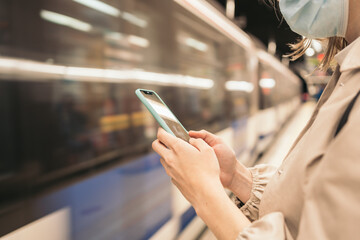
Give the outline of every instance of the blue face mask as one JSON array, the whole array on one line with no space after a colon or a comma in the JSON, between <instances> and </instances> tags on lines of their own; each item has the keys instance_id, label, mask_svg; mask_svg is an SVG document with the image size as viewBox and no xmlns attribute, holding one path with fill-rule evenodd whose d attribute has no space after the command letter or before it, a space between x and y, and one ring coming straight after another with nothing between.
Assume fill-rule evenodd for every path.
<instances>
[{"instance_id":1,"label":"blue face mask","mask_svg":"<svg viewBox=\"0 0 360 240\"><path fill-rule=\"evenodd\" d=\"M294 32L309 38L324 38L336 36L344 37L347 29L349 6L349 0L280 0L280 9L286 21Z\"/></svg>"}]
</instances>

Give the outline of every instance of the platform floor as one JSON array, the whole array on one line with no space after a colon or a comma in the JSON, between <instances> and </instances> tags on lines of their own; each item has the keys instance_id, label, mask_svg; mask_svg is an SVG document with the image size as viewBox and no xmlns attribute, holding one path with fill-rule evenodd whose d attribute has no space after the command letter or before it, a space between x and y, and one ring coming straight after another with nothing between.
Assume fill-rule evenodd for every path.
<instances>
[{"instance_id":1,"label":"platform floor","mask_svg":"<svg viewBox=\"0 0 360 240\"><path fill-rule=\"evenodd\" d=\"M271 147L267 151L264 155L256 164L267 163L278 166L280 166L283 160L286 155L299 134L304 127L310 118L313 111L316 105L316 102L308 102L303 104L299 109L292 117L279 133L277 137ZM201 240L214 240L216 239L212 232L208 229L198 238Z\"/></svg>"}]
</instances>

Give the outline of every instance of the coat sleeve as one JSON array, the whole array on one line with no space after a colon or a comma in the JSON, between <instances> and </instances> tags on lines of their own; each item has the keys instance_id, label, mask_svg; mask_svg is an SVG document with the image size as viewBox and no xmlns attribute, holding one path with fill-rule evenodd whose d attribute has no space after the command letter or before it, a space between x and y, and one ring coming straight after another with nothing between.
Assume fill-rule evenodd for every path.
<instances>
[{"instance_id":1,"label":"coat sleeve","mask_svg":"<svg viewBox=\"0 0 360 240\"><path fill-rule=\"evenodd\" d=\"M358 223L360 222L360 112L359 103L357 109L353 109L354 114L351 114L348 122L337 136L331 143L322 158L317 160L307 167L307 171L312 171L305 180L304 187L305 200L300 221L298 235L293 237L300 240L319 239L335 240L340 239L353 239L360 235L360 228ZM282 240L285 239L294 239L288 230L284 216L279 212L272 212L253 222L238 235L237 240L274 239Z\"/></svg>"},{"instance_id":2,"label":"coat sleeve","mask_svg":"<svg viewBox=\"0 0 360 240\"><path fill-rule=\"evenodd\" d=\"M274 174L277 168L274 166L265 164L261 164L256 166L248 169L252 172L253 181L251 193L250 198L243 206L240 201L240 200L236 198L235 201L236 204L247 218L251 221L257 220L259 215L259 207L262 195L268 183Z\"/></svg>"}]
</instances>

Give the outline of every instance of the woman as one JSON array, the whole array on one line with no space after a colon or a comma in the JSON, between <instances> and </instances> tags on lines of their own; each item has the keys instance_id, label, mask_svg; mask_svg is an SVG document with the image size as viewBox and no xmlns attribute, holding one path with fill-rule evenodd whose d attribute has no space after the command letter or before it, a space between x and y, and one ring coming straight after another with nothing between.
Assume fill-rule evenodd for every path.
<instances>
[{"instance_id":1,"label":"woman","mask_svg":"<svg viewBox=\"0 0 360 240\"><path fill-rule=\"evenodd\" d=\"M194 207L197 213L219 239L357 239L360 234L360 153L360 98L356 99L360 88L360 0L280 0L280 9L292 29L310 38L329 38L329 47L324 65L329 64L337 50L349 45L334 57L338 65L333 77L327 86L309 122L296 141L281 166L278 170L266 165L261 165L248 169L236 161L234 153L217 137L205 131L193 131L189 133L191 139L189 144L160 129L158 133L158 139L153 142L153 149L162 156L161 162L174 183ZM230 189L237 197L242 206L240 212L226 194L223 187ZM301 54L305 49L298 49L295 54Z\"/></svg>"}]
</instances>

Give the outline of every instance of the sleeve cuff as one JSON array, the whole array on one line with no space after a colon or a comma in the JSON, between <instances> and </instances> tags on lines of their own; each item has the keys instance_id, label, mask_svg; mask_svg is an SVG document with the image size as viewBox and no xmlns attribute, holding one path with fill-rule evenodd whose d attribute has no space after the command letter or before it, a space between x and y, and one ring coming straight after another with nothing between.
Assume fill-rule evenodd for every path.
<instances>
[{"instance_id":1,"label":"sleeve cuff","mask_svg":"<svg viewBox=\"0 0 360 240\"><path fill-rule=\"evenodd\" d=\"M236 197L235 199L235 203L240 209L243 213L250 221L256 221L259 217L259 207L262 195L268 183L276 170L276 167L270 165L266 165L262 164L263 165L258 165L249 169L252 175L253 181L251 193L250 198L246 203L242 203L241 200Z\"/></svg>"}]
</instances>

